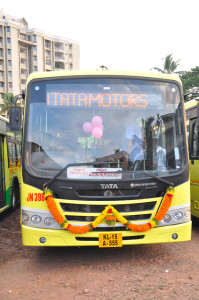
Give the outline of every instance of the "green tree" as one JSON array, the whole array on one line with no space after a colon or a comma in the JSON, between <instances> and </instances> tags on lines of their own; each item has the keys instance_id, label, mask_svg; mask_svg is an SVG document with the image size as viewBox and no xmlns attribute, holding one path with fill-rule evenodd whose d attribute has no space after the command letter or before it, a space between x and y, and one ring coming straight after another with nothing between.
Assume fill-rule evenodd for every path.
<instances>
[{"instance_id":1,"label":"green tree","mask_svg":"<svg viewBox=\"0 0 199 300\"><path fill-rule=\"evenodd\" d=\"M0 114L7 112L7 116L9 117L9 110L11 106L14 106L14 102L15 96L12 94L8 93L4 93L2 96L3 100L3 104L0 104Z\"/></svg>"},{"instance_id":2,"label":"green tree","mask_svg":"<svg viewBox=\"0 0 199 300\"><path fill-rule=\"evenodd\" d=\"M164 73L170 74L173 73L178 73L176 72L175 72L179 64L179 61L181 60L175 61L174 62L173 58L172 54L167 55L165 58L162 58L163 62L163 69L161 69L157 67L152 68L152 70L155 70L159 72Z\"/></svg>"},{"instance_id":3,"label":"green tree","mask_svg":"<svg viewBox=\"0 0 199 300\"><path fill-rule=\"evenodd\" d=\"M190 91L190 94L194 91L198 89L199 91L199 68L197 65L196 67L191 69L191 71L180 72L180 74L179 75L182 82L184 93L189 93Z\"/></svg>"}]
</instances>

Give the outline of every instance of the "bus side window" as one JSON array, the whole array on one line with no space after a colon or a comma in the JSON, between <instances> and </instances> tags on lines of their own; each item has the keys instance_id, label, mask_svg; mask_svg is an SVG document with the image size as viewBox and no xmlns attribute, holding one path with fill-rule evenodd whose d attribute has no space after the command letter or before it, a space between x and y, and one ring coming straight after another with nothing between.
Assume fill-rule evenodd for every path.
<instances>
[{"instance_id":1,"label":"bus side window","mask_svg":"<svg viewBox=\"0 0 199 300\"><path fill-rule=\"evenodd\" d=\"M195 158L199 158L199 123L195 122L194 122L192 126L192 132L191 149L191 157Z\"/></svg>"},{"instance_id":2,"label":"bus side window","mask_svg":"<svg viewBox=\"0 0 199 300\"><path fill-rule=\"evenodd\" d=\"M8 142L8 156L11 160L11 162L16 164L17 162L17 156L15 144L16 143Z\"/></svg>"}]
</instances>

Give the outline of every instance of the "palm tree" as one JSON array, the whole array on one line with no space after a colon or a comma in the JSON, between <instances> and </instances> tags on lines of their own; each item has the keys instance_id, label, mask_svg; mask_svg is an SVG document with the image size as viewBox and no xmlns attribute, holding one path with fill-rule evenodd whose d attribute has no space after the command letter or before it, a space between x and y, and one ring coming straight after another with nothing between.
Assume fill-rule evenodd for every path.
<instances>
[{"instance_id":1,"label":"palm tree","mask_svg":"<svg viewBox=\"0 0 199 300\"><path fill-rule=\"evenodd\" d=\"M3 100L3 104L0 104L0 114L7 112L7 116L9 117L9 111L10 107L14 106L14 102L15 96L12 94L8 93L4 93L2 96Z\"/></svg>"},{"instance_id":2,"label":"palm tree","mask_svg":"<svg viewBox=\"0 0 199 300\"><path fill-rule=\"evenodd\" d=\"M180 60L176 61L173 60L172 54L167 55L164 59L163 57L162 59L164 63L163 68L164 68L163 70L159 68L156 67L152 68L152 69L162 73L168 73L166 74L176 73L178 73L174 71L177 69Z\"/></svg>"}]
</instances>

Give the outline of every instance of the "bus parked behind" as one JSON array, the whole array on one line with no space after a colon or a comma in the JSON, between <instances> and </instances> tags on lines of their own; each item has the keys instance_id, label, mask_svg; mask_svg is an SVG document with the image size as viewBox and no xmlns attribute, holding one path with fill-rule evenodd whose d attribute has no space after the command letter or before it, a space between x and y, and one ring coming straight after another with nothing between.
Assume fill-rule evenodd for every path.
<instances>
[{"instance_id":1,"label":"bus parked behind","mask_svg":"<svg viewBox=\"0 0 199 300\"><path fill-rule=\"evenodd\" d=\"M16 133L11 133L9 130L9 123L8 119L4 118L5 117L0 116L0 213L4 211L9 208L13 210L19 205L20 199L20 191L21 169L21 136L20 132Z\"/></svg>"},{"instance_id":2,"label":"bus parked behind","mask_svg":"<svg viewBox=\"0 0 199 300\"><path fill-rule=\"evenodd\" d=\"M199 218L199 118L198 101L193 99L185 103L186 114L187 122L187 135L189 147L189 151L190 171L190 178L191 200L191 214L196 217Z\"/></svg>"}]
</instances>

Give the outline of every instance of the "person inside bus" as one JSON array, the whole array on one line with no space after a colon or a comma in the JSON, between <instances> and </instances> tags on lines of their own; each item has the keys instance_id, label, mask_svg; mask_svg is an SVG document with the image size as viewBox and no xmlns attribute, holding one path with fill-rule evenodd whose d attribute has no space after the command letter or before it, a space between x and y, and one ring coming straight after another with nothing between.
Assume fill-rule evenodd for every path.
<instances>
[{"instance_id":1,"label":"person inside bus","mask_svg":"<svg viewBox=\"0 0 199 300\"><path fill-rule=\"evenodd\" d=\"M166 170L166 151L165 149L161 147L160 143L157 143L157 147L155 157L156 164L155 167L157 170Z\"/></svg>"},{"instance_id":2,"label":"person inside bus","mask_svg":"<svg viewBox=\"0 0 199 300\"><path fill-rule=\"evenodd\" d=\"M127 152L128 157L128 161L134 170L135 169L142 169L142 163L144 159L144 143L142 137L142 132L138 122L134 121L127 125L125 129L124 138L123 150Z\"/></svg>"}]
</instances>

